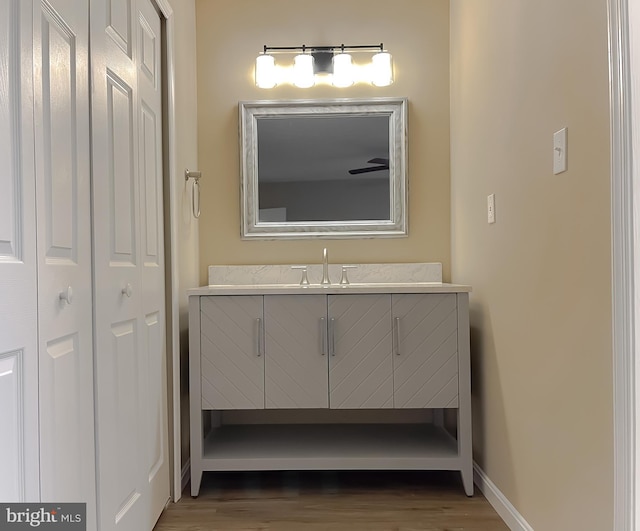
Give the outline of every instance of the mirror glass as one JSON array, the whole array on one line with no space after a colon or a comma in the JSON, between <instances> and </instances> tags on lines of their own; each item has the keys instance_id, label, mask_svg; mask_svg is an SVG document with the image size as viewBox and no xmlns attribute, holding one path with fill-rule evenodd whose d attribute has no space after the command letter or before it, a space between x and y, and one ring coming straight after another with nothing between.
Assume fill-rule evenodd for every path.
<instances>
[{"instance_id":1,"label":"mirror glass","mask_svg":"<svg viewBox=\"0 0 640 531\"><path fill-rule=\"evenodd\" d=\"M381 98L373 100L336 100L280 102L244 102L240 104L242 163L242 232L244 238L307 238L312 237L335 238L373 236L406 236L406 99Z\"/></svg>"}]
</instances>

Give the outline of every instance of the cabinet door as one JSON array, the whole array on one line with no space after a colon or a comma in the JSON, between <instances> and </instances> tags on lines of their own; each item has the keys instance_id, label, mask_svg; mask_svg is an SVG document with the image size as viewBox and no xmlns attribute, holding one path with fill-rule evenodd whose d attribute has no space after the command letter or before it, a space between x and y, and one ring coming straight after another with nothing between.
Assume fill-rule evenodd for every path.
<instances>
[{"instance_id":1,"label":"cabinet door","mask_svg":"<svg viewBox=\"0 0 640 531\"><path fill-rule=\"evenodd\" d=\"M368 295L329 295L328 311L329 319L329 349L330 353L329 370L330 405L331 409L386 408L393 408L393 375L391 309L391 295L366 294Z\"/></svg>"},{"instance_id":2,"label":"cabinet door","mask_svg":"<svg viewBox=\"0 0 640 531\"><path fill-rule=\"evenodd\" d=\"M327 333L327 304L325 295L274 295L264 297L266 354L265 359L265 399L267 408L328 408Z\"/></svg>"},{"instance_id":3,"label":"cabinet door","mask_svg":"<svg viewBox=\"0 0 640 531\"><path fill-rule=\"evenodd\" d=\"M458 408L458 363L456 294L394 294L392 298L394 325L394 403L396 408Z\"/></svg>"},{"instance_id":4,"label":"cabinet door","mask_svg":"<svg viewBox=\"0 0 640 531\"><path fill-rule=\"evenodd\" d=\"M263 296L213 296L201 298L201 365L202 409L264 409L264 359Z\"/></svg>"}]
</instances>

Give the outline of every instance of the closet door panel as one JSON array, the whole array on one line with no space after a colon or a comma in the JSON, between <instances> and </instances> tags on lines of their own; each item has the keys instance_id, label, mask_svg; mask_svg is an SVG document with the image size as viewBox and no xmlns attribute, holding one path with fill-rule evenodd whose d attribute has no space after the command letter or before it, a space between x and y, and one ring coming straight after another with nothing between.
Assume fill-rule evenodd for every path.
<instances>
[{"instance_id":1,"label":"closet door panel","mask_svg":"<svg viewBox=\"0 0 640 531\"><path fill-rule=\"evenodd\" d=\"M33 191L33 182L30 187L28 178L34 175L25 175L25 183L22 182L22 158L24 154L24 148L29 149L29 143L24 147L22 135L23 128L27 128L25 140L29 141L28 134L29 123L22 123L23 111L21 104L22 98L20 80L22 74L20 50L20 4L18 0L14 0L0 4L0 166L0 188L3 192L0 196L0 259L4 263L22 261L25 235L24 228L33 230L33 226L23 227L23 215L27 214L27 220L34 215L33 209L23 203L30 198L25 192ZM30 78L26 78L27 86Z\"/></svg>"},{"instance_id":2,"label":"closet door panel","mask_svg":"<svg viewBox=\"0 0 640 531\"><path fill-rule=\"evenodd\" d=\"M145 418L143 408L145 374L147 369L141 344L145 331L141 319L141 285L139 267L139 188L137 176L138 131L136 124L136 72L131 50L131 22L133 14L131 2L91 0L92 68L93 91L92 106L92 145L95 278L96 390L97 456L99 474L98 478L99 524L102 531L145 529L145 480L141 465L147 458L140 445L145 433Z\"/></svg>"},{"instance_id":3,"label":"closet door panel","mask_svg":"<svg viewBox=\"0 0 640 531\"><path fill-rule=\"evenodd\" d=\"M22 454L22 437L25 427L23 421L24 405L22 391L22 383L24 379L24 372L22 366L24 355L24 350L17 351L0 354L0 402L3 406L0 412L0 421L3 427L0 437L0 465L3 471L3 475L0 479L0 499L12 501L23 501L25 497L24 489L25 477L25 463Z\"/></svg>"},{"instance_id":4,"label":"closet door panel","mask_svg":"<svg viewBox=\"0 0 640 531\"><path fill-rule=\"evenodd\" d=\"M137 530L151 529L169 497L168 437L166 395L166 369L162 147L162 104L160 76L160 55L161 32L159 15L149 0L91 0L92 67L93 92L92 105L92 143L95 270L96 396L98 466L101 473L98 479L101 530ZM145 68L157 72L158 82L147 84ZM143 51L143 43L154 46L153 51Z\"/></svg>"},{"instance_id":5,"label":"closet door panel","mask_svg":"<svg viewBox=\"0 0 640 531\"><path fill-rule=\"evenodd\" d=\"M168 437L165 295L163 201L162 130L161 38L161 27L159 15L150 0L139 0L135 20L137 24L135 53L137 66L138 96L137 118L139 139L138 177L140 188L140 200L139 209L140 231L141 307L145 332L141 348L147 370L145 371L146 381L142 384L145 391L144 416L146 421L143 448L146 458L145 477L148 483L150 529L156 523L170 495Z\"/></svg>"},{"instance_id":6,"label":"closet door panel","mask_svg":"<svg viewBox=\"0 0 640 531\"><path fill-rule=\"evenodd\" d=\"M125 54L131 58L132 50L131 40L132 28L131 22L132 16L132 9L131 0L107 0L105 5L107 14L106 25L106 33L121 50Z\"/></svg>"},{"instance_id":7,"label":"closet door panel","mask_svg":"<svg viewBox=\"0 0 640 531\"><path fill-rule=\"evenodd\" d=\"M102 441L115 451L115 460L111 463L112 469L108 472L116 477L114 485L117 504L116 523L127 514L129 506L135 505L142 494L138 479L138 449L140 442L140 433L137 426L141 420L138 410L131 405L139 403L139 388L140 368L137 362L139 355L139 332L136 319L133 319L111 325L113 362L108 368L108 381L118 384L112 400L104 406L112 408L108 417L116 420L112 426L103 426L109 431L102 434Z\"/></svg>"},{"instance_id":8,"label":"closet door panel","mask_svg":"<svg viewBox=\"0 0 640 531\"><path fill-rule=\"evenodd\" d=\"M84 0L43 0L34 2L34 82L36 187L38 240L38 281L41 490L43 501L86 502L88 510L88 529L96 529L95 480L95 455L93 397L92 273L90 190L89 98L88 75L88 2Z\"/></svg>"},{"instance_id":9,"label":"closet door panel","mask_svg":"<svg viewBox=\"0 0 640 531\"><path fill-rule=\"evenodd\" d=\"M40 356L40 372L42 376L40 386L41 410L41 434L42 454L41 467L43 498L51 501L70 500L75 496L82 496L85 500L86 494L77 492L78 486L87 483L83 476L83 470L76 464L83 451L83 440L78 433L84 423L92 421L83 416L82 398L82 354L79 350L79 337L77 332L69 335L55 338L47 342L45 354Z\"/></svg>"},{"instance_id":10,"label":"closet door panel","mask_svg":"<svg viewBox=\"0 0 640 531\"><path fill-rule=\"evenodd\" d=\"M39 34L40 57L35 58L41 67L41 77L36 88L38 111L36 120L41 127L37 132L42 136L37 155L43 155L42 164L38 166L38 185L43 187L45 211L39 213L45 217L40 224L46 236L46 259L51 260L57 259L73 263L77 262L78 199L77 194L79 179L78 172L87 168L80 168L76 159L78 147L78 137L76 110L84 114L83 119L87 119L87 95L76 91L78 65L82 76L82 65L77 64L76 50L78 43L74 31L49 2L42 2L40 21L36 25L36 40Z\"/></svg>"},{"instance_id":11,"label":"closet door panel","mask_svg":"<svg viewBox=\"0 0 640 531\"><path fill-rule=\"evenodd\" d=\"M33 11L31 2L16 0L0 1L0 191L0 318L0 468L0 499L7 501L39 501L38 388L36 220L35 213L35 175L33 161L34 144L33 119Z\"/></svg>"},{"instance_id":12,"label":"closet door panel","mask_svg":"<svg viewBox=\"0 0 640 531\"><path fill-rule=\"evenodd\" d=\"M136 243L137 239L136 206L136 186L134 168L134 144L133 89L113 72L107 72L107 100L108 162L108 230L111 253L110 261L112 265L127 266L135 266L137 262Z\"/></svg>"}]
</instances>

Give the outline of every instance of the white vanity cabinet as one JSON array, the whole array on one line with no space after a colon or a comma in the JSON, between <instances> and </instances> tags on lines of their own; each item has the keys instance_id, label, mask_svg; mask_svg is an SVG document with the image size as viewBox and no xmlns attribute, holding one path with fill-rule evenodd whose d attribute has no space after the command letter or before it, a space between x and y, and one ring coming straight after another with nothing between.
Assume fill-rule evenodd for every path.
<instances>
[{"instance_id":1,"label":"white vanity cabinet","mask_svg":"<svg viewBox=\"0 0 640 531\"><path fill-rule=\"evenodd\" d=\"M265 401L267 409L327 408L329 404L327 361L328 357L327 318L326 295L264 295L265 326Z\"/></svg>"},{"instance_id":2,"label":"white vanity cabinet","mask_svg":"<svg viewBox=\"0 0 640 531\"><path fill-rule=\"evenodd\" d=\"M329 370L330 407L334 409L393 408L393 376L391 298L390 294L358 294L356 295L328 295Z\"/></svg>"},{"instance_id":3,"label":"white vanity cabinet","mask_svg":"<svg viewBox=\"0 0 640 531\"><path fill-rule=\"evenodd\" d=\"M196 399L204 410L247 409L264 409L264 358L262 354L263 296L222 296L199 298L200 344L198 364L200 369L201 392L199 396L191 396L192 400Z\"/></svg>"},{"instance_id":4,"label":"white vanity cabinet","mask_svg":"<svg viewBox=\"0 0 640 531\"><path fill-rule=\"evenodd\" d=\"M203 471L250 470L378 469L440 469L461 471L465 492L472 494L468 289L440 284L429 287L369 288L269 288L244 289L204 288L190 291L191 491L197 496ZM439 410L457 409L456 439L442 426L442 414L436 414L434 423L408 423L370 422L385 411L402 419L403 411ZM264 422L225 424L223 412L252 410L254 415L264 415ZM274 410L305 412L303 423L272 422ZM356 416L367 414L367 423L345 423L340 411ZM207 414L213 422L202 422ZM204 426L213 425L205 434Z\"/></svg>"},{"instance_id":5,"label":"white vanity cabinet","mask_svg":"<svg viewBox=\"0 0 640 531\"><path fill-rule=\"evenodd\" d=\"M461 297L453 293L441 294L434 293L427 296L423 294L393 294L392 299L392 309L394 328L394 365L393 392L395 408L458 408L460 386L464 386L464 381L460 381L458 369L460 363L467 364L464 369L468 371L468 362L465 361L464 349L459 351L459 336L464 330L459 329L459 311L467 312L465 308L457 308Z\"/></svg>"}]
</instances>

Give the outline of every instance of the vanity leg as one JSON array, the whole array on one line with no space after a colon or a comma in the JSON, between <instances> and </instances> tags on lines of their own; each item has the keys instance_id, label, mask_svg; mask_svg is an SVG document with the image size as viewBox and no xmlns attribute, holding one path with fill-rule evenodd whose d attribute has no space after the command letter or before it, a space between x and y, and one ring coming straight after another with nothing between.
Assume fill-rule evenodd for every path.
<instances>
[{"instance_id":1,"label":"vanity leg","mask_svg":"<svg viewBox=\"0 0 640 531\"><path fill-rule=\"evenodd\" d=\"M464 489L465 493L468 497L473 497L474 493L473 470L471 465L468 470L461 470L461 475ZM463 468L467 468L466 466Z\"/></svg>"},{"instance_id":2,"label":"vanity leg","mask_svg":"<svg viewBox=\"0 0 640 531\"><path fill-rule=\"evenodd\" d=\"M195 470L192 463L191 470L191 476L190 480L191 486L191 497L198 497L203 473L202 469Z\"/></svg>"},{"instance_id":3,"label":"vanity leg","mask_svg":"<svg viewBox=\"0 0 640 531\"><path fill-rule=\"evenodd\" d=\"M460 468L464 489L467 496L472 496L474 488L473 481L472 429L471 394L470 342L470 337L468 307L468 293L457 293L458 335L459 375L459 402L457 426L458 452L461 464Z\"/></svg>"},{"instance_id":4,"label":"vanity leg","mask_svg":"<svg viewBox=\"0 0 640 531\"><path fill-rule=\"evenodd\" d=\"M191 462L190 466L191 480L191 495L194 497L198 496L202 477L203 441L203 425L201 400L194 400L194 397L201 397L200 339L200 297L192 295L189 299L189 365L190 403L190 446Z\"/></svg>"}]
</instances>

